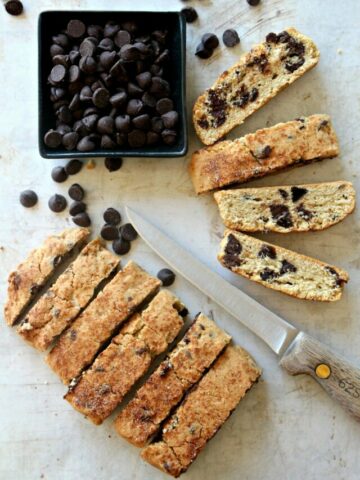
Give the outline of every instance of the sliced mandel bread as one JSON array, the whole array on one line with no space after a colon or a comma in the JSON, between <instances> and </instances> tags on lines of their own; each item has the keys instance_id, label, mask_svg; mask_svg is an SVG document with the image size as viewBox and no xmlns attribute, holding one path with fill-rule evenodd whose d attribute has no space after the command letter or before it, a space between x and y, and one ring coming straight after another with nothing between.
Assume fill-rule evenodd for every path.
<instances>
[{"instance_id":1,"label":"sliced mandel bread","mask_svg":"<svg viewBox=\"0 0 360 480\"><path fill-rule=\"evenodd\" d=\"M344 285L348 280L348 274L341 269L314 259L235 231L231 230L225 232L218 257L219 261L227 268L236 273L270 288L301 299L323 301L335 301L340 299Z\"/></svg>"},{"instance_id":2,"label":"sliced mandel bread","mask_svg":"<svg viewBox=\"0 0 360 480\"><path fill-rule=\"evenodd\" d=\"M353 211L355 206L355 191L351 182L338 181L322 183L291 186L282 186L238 189L218 191L214 195L222 220L227 227L236 230L247 232L258 232L271 231L283 233L317 230L323 230L341 221Z\"/></svg>"},{"instance_id":3,"label":"sliced mandel bread","mask_svg":"<svg viewBox=\"0 0 360 480\"><path fill-rule=\"evenodd\" d=\"M201 149L193 153L189 168L195 190L199 194L237 183L244 183L259 177L265 176L286 168L303 165L326 158L336 157L339 153L339 147L337 138L328 115L316 114L308 117L302 117L295 120L262 129L235 140L222 141L213 146Z\"/></svg>"},{"instance_id":4,"label":"sliced mandel bread","mask_svg":"<svg viewBox=\"0 0 360 480\"><path fill-rule=\"evenodd\" d=\"M255 46L247 53L241 57L238 63L222 73L215 83L198 98L193 109L193 121L196 132L203 143L207 145L211 145L221 138L235 127L242 124L245 119L264 105L281 91L317 64L319 59L319 52L313 41L293 28L289 28L279 34L269 33L264 42Z\"/></svg>"}]
</instances>

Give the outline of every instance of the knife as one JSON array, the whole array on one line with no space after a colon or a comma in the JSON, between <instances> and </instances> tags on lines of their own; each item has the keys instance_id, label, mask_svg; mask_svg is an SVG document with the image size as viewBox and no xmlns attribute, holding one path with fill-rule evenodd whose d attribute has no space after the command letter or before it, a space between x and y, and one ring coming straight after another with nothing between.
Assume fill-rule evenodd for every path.
<instances>
[{"instance_id":1,"label":"knife","mask_svg":"<svg viewBox=\"0 0 360 480\"><path fill-rule=\"evenodd\" d=\"M320 384L332 398L336 400L351 414L360 421L360 369L348 362L325 345L309 335L298 329L263 306L204 265L162 232L129 207L125 207L128 217L139 234L152 249L176 271L263 340L280 358L280 364L290 375L308 374Z\"/></svg>"}]
</instances>

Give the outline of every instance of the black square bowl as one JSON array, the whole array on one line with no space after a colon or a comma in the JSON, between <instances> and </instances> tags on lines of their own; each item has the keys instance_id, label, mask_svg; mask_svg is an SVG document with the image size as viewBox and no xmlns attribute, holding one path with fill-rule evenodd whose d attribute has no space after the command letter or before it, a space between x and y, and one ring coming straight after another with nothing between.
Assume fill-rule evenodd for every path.
<instances>
[{"instance_id":1,"label":"black square bowl","mask_svg":"<svg viewBox=\"0 0 360 480\"><path fill-rule=\"evenodd\" d=\"M115 157L119 156L130 157L179 157L186 154L188 146L188 137L186 117L186 79L185 75L186 25L183 16L177 12L135 12L103 11L47 11L40 14L38 23L39 83L39 150L42 157L47 158ZM157 146L146 146L141 148L119 147L115 150L98 149L88 152L68 151L63 148L52 149L46 146L43 140L45 134L49 129L54 128L56 119L49 96L49 87L47 79L52 67L52 63L49 50L52 43L52 36L66 29L67 23L72 19L78 19L87 24L104 24L108 21L115 21L120 23L131 19L144 26L148 30L167 29L169 33L168 42L171 57L169 62L168 73L175 109L179 112L178 139L176 144L170 146L161 144Z\"/></svg>"}]
</instances>

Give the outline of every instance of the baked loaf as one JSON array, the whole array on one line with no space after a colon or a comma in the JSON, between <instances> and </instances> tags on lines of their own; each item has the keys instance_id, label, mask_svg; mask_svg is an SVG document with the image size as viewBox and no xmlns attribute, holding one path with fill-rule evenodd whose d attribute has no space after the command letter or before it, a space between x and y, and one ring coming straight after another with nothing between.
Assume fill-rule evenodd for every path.
<instances>
[{"instance_id":1,"label":"baked loaf","mask_svg":"<svg viewBox=\"0 0 360 480\"><path fill-rule=\"evenodd\" d=\"M92 240L81 252L74 262L61 274L53 285L39 300L29 312L18 328L18 333L35 348L42 351L46 350L57 336L69 325L94 296L96 289L102 281L109 277L119 264L119 258L106 249L99 240Z\"/></svg>"},{"instance_id":2,"label":"baked loaf","mask_svg":"<svg viewBox=\"0 0 360 480\"><path fill-rule=\"evenodd\" d=\"M97 353L101 348L112 336L118 327L124 322L146 301L155 294L160 287L160 281L146 272L133 262L129 262L105 287L64 333L60 337L58 341L47 357L47 362L64 383L68 384L72 379L80 375L81 371L92 363Z\"/></svg>"},{"instance_id":3,"label":"baked loaf","mask_svg":"<svg viewBox=\"0 0 360 480\"><path fill-rule=\"evenodd\" d=\"M133 400L124 408L115 421L115 427L118 433L133 444L139 447L145 446L149 441L159 430L161 424L182 398L186 391L200 379L204 372L214 361L224 348L230 341L230 337L203 314L199 314L187 333L168 357L149 378L146 382L137 392Z\"/></svg>"},{"instance_id":4,"label":"baked loaf","mask_svg":"<svg viewBox=\"0 0 360 480\"><path fill-rule=\"evenodd\" d=\"M261 372L247 352L239 347L229 346L198 384L187 396L180 406L165 424L162 430L162 437L160 441L146 447L141 454L142 458L159 469L175 477L186 471L190 465L197 457L208 441L215 435L250 388L258 379Z\"/></svg>"},{"instance_id":5,"label":"baked loaf","mask_svg":"<svg viewBox=\"0 0 360 480\"><path fill-rule=\"evenodd\" d=\"M50 278L66 256L68 256L77 246L81 246L85 241L89 234L89 230L85 228L72 228L65 230L59 234L48 237L43 244L37 249L32 250L26 260L18 265L16 269L10 273L8 281L8 296L4 311L5 320L10 325L14 325L34 297Z\"/></svg>"},{"instance_id":6,"label":"baked loaf","mask_svg":"<svg viewBox=\"0 0 360 480\"><path fill-rule=\"evenodd\" d=\"M246 232L262 232L271 231L283 233L316 230L323 230L341 221L355 209L355 191L351 182L338 181L334 182L303 185L253 188L219 191L214 194L222 220L228 228Z\"/></svg>"},{"instance_id":7,"label":"baked loaf","mask_svg":"<svg viewBox=\"0 0 360 480\"><path fill-rule=\"evenodd\" d=\"M142 313L134 315L117 336L113 338L111 344L102 352L98 356L91 367L83 373L76 385L69 390L65 397L72 405L76 409L85 415L94 423L98 425L102 423L104 419L108 417L129 391L136 381L146 373L154 357L164 352L179 333L184 324L179 312L184 311L184 305L175 297L167 291L161 291Z\"/></svg>"},{"instance_id":8,"label":"baked loaf","mask_svg":"<svg viewBox=\"0 0 360 480\"><path fill-rule=\"evenodd\" d=\"M348 282L348 273L338 268L320 261L274 245L232 230L226 232L222 241L218 259L225 267L236 273L270 288L301 299L323 301L335 301L340 299L344 283Z\"/></svg>"},{"instance_id":9,"label":"baked loaf","mask_svg":"<svg viewBox=\"0 0 360 480\"><path fill-rule=\"evenodd\" d=\"M189 169L196 192L201 193L237 183L243 183L278 171L287 168L310 163L321 159L334 157L339 154L339 146L335 132L330 122L330 117L322 114L317 114L309 117L305 117L259 130L253 133L232 141L222 141L211 147L204 148L193 153Z\"/></svg>"},{"instance_id":10,"label":"baked loaf","mask_svg":"<svg viewBox=\"0 0 360 480\"><path fill-rule=\"evenodd\" d=\"M198 98L193 109L193 121L196 132L202 142L207 145L211 145L221 138L235 127L242 124L245 119L264 105L281 91L317 64L319 59L319 51L311 39L303 35L293 28L289 28L279 34L271 33L267 35L265 42L255 46L246 54L241 57L238 63L222 73L215 83Z\"/></svg>"}]
</instances>

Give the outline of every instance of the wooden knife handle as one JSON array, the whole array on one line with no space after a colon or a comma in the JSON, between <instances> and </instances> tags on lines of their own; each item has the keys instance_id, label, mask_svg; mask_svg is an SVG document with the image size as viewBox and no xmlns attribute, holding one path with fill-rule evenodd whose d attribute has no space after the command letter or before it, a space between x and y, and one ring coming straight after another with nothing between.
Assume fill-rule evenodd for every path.
<instances>
[{"instance_id":1,"label":"wooden knife handle","mask_svg":"<svg viewBox=\"0 0 360 480\"><path fill-rule=\"evenodd\" d=\"M280 364L283 367L292 375L302 374L309 374L326 390L328 394L341 404L344 408L358 420L360 420L360 369L345 360L325 345L308 335L300 331L281 359Z\"/></svg>"}]
</instances>

